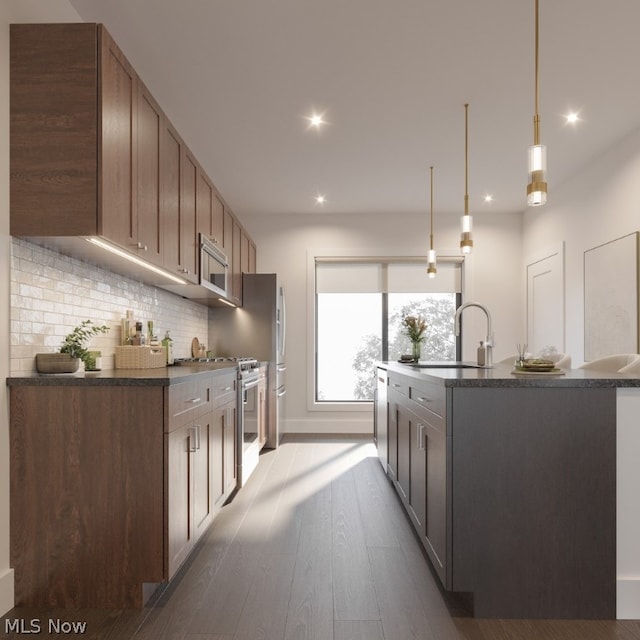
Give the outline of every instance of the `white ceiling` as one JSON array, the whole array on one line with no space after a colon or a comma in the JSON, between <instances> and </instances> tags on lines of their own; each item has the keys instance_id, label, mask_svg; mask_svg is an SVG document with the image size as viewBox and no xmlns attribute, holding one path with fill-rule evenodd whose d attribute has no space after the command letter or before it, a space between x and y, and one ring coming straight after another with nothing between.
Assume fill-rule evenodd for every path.
<instances>
[{"instance_id":1,"label":"white ceiling","mask_svg":"<svg viewBox=\"0 0 640 640\"><path fill-rule=\"evenodd\" d=\"M282 213L429 212L428 166L435 165L435 213L460 214L464 206L464 102L469 102L469 186L471 214L481 216L483 211L514 212L525 210L527 173L526 150L533 140L534 37L534 0L171 0L69 0L84 20L104 23L238 215ZM548 149L549 201L553 200L554 188L640 125L640 36L640 2L636 0L540 0L540 94L541 136ZM324 113L328 124L320 131L309 129L306 118L314 111ZM582 120L577 127L567 126L562 114L578 109ZM327 194L323 207L313 201L317 193ZM483 202L485 192L495 195L491 205Z\"/></svg>"}]
</instances>

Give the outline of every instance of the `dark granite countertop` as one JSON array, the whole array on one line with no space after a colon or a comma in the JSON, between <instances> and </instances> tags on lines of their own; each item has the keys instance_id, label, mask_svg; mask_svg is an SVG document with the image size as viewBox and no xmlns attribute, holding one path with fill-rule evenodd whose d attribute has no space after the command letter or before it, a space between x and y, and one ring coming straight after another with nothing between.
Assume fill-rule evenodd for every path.
<instances>
[{"instance_id":1,"label":"dark granite countertop","mask_svg":"<svg viewBox=\"0 0 640 640\"><path fill-rule=\"evenodd\" d=\"M217 374L228 373L237 369L234 363L226 362L222 363L212 363L171 366L154 369L123 369L105 370L97 372L81 372L73 374L40 374L36 373L11 376L7 378L7 386L156 386L166 386L188 381L204 374Z\"/></svg>"},{"instance_id":2,"label":"dark granite countertop","mask_svg":"<svg viewBox=\"0 0 640 640\"><path fill-rule=\"evenodd\" d=\"M512 373L514 366L505 364L496 364L489 368L426 368L398 362L377 362L377 366L418 379L444 384L445 387L501 387L505 388L524 387L589 387L593 388L612 387L640 387L640 377L635 374L623 374L603 372L586 369L566 369L564 375L546 375L538 374L516 375Z\"/></svg>"}]
</instances>

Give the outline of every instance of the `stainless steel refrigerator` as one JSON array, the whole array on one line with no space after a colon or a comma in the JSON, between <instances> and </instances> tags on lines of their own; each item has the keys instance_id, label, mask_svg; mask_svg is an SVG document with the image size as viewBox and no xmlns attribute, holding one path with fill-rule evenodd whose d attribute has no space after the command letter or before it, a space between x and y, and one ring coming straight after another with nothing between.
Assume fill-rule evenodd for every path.
<instances>
[{"instance_id":1,"label":"stainless steel refrigerator","mask_svg":"<svg viewBox=\"0 0 640 640\"><path fill-rule=\"evenodd\" d=\"M278 280L277 274L243 274L242 307L237 309L227 308L210 308L209 313L209 339L208 348L217 356L252 357L268 362L267 419L267 438L266 447L277 448L281 437L281 422L283 418L284 398L286 390L285 377L286 314L284 289Z\"/></svg>"}]
</instances>

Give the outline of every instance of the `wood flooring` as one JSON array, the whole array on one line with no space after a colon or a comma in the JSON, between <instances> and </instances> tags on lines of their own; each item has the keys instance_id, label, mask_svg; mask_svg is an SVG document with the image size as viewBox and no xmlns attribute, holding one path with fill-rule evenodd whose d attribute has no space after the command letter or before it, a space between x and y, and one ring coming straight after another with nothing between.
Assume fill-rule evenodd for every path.
<instances>
[{"instance_id":1,"label":"wood flooring","mask_svg":"<svg viewBox=\"0 0 640 640\"><path fill-rule=\"evenodd\" d=\"M87 622L83 638L126 640L640 640L640 621L475 620L443 593L388 479L384 476L372 442L362 439L287 438L277 450L264 452L255 472L246 485L222 511L176 578L141 611L53 611L14 609L1 619L0 639L24 637L20 631L40 625L39 637L69 637L75 634L49 633L50 621Z\"/></svg>"}]
</instances>

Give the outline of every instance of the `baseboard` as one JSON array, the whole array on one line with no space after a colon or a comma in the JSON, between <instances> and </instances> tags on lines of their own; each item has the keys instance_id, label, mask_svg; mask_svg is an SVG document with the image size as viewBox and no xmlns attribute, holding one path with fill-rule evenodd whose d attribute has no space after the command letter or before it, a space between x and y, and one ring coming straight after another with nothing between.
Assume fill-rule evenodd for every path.
<instances>
[{"instance_id":1,"label":"baseboard","mask_svg":"<svg viewBox=\"0 0 640 640\"><path fill-rule=\"evenodd\" d=\"M0 616L5 614L14 607L14 573L13 569L8 569L0 574Z\"/></svg>"},{"instance_id":2,"label":"baseboard","mask_svg":"<svg viewBox=\"0 0 640 640\"><path fill-rule=\"evenodd\" d=\"M349 435L353 434L373 436L373 430L371 420L334 420L321 418L312 420L302 419L285 420L282 426L281 434L301 434L324 435Z\"/></svg>"},{"instance_id":3,"label":"baseboard","mask_svg":"<svg viewBox=\"0 0 640 640\"><path fill-rule=\"evenodd\" d=\"M617 579L617 604L616 619L625 619L636 620L640 619L640 579L624 579L626 580Z\"/></svg>"}]
</instances>

